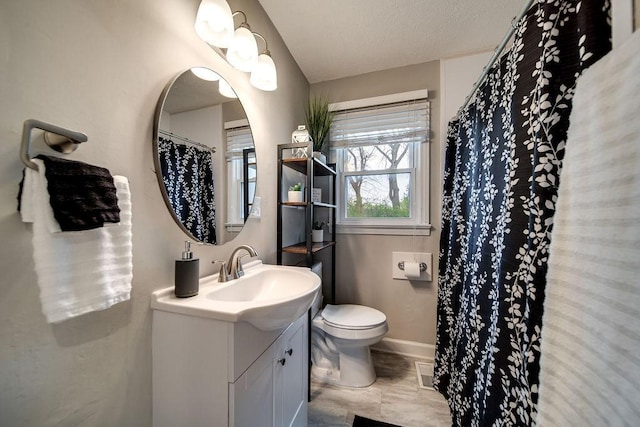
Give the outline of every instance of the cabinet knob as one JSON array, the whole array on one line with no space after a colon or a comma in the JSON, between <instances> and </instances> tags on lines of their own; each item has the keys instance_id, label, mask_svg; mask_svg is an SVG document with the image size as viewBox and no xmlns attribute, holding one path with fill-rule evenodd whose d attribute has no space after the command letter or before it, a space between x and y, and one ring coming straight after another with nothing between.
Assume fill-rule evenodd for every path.
<instances>
[{"instance_id":1,"label":"cabinet knob","mask_svg":"<svg viewBox=\"0 0 640 427\"><path fill-rule=\"evenodd\" d=\"M284 352L290 356L292 355L293 351L293 349L291 348L288 350Z\"/></svg>"},{"instance_id":2,"label":"cabinet knob","mask_svg":"<svg viewBox=\"0 0 640 427\"><path fill-rule=\"evenodd\" d=\"M280 363L283 367L285 365L286 361L285 357L280 359L276 362Z\"/></svg>"}]
</instances>

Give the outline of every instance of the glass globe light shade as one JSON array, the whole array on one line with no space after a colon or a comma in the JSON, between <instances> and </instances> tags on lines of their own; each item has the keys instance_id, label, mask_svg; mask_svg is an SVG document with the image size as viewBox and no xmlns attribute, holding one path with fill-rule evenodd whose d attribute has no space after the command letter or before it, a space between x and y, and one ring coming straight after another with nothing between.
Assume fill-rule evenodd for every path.
<instances>
[{"instance_id":1,"label":"glass globe light shade","mask_svg":"<svg viewBox=\"0 0 640 427\"><path fill-rule=\"evenodd\" d=\"M250 29L243 26L237 28L227 50L226 55L227 61L235 68L241 71L251 72L257 62L258 54L257 42Z\"/></svg>"},{"instance_id":2,"label":"glass globe light shade","mask_svg":"<svg viewBox=\"0 0 640 427\"><path fill-rule=\"evenodd\" d=\"M273 91L277 89L277 74L274 61L268 53L263 53L259 55L256 65L251 73L250 82L254 87L264 91Z\"/></svg>"},{"instance_id":3,"label":"glass globe light shade","mask_svg":"<svg viewBox=\"0 0 640 427\"><path fill-rule=\"evenodd\" d=\"M220 79L220 76L212 70L209 69L204 67L194 67L190 69L193 74L199 78L203 80L210 81L216 81Z\"/></svg>"},{"instance_id":4,"label":"glass globe light shade","mask_svg":"<svg viewBox=\"0 0 640 427\"><path fill-rule=\"evenodd\" d=\"M224 48L228 46L230 41L233 37L234 25L231 9L225 0L202 0L199 6L196 17L195 28L196 32L200 38L209 44L217 47Z\"/></svg>"},{"instance_id":5,"label":"glass globe light shade","mask_svg":"<svg viewBox=\"0 0 640 427\"><path fill-rule=\"evenodd\" d=\"M219 93L225 97L234 99L238 97L237 96L233 89L231 87L224 79L220 79L219 82Z\"/></svg>"}]
</instances>

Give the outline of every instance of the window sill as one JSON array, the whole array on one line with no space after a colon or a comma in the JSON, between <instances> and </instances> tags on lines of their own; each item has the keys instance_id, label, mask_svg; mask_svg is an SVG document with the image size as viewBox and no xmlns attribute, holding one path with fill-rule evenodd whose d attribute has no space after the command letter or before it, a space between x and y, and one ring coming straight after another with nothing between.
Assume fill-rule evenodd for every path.
<instances>
[{"instance_id":1,"label":"window sill","mask_svg":"<svg viewBox=\"0 0 640 427\"><path fill-rule=\"evenodd\" d=\"M336 230L337 234L350 234L373 235L386 235L409 236L430 236L432 227L430 224L414 225L397 225L393 226L387 225L372 225L338 224Z\"/></svg>"},{"instance_id":2,"label":"window sill","mask_svg":"<svg viewBox=\"0 0 640 427\"><path fill-rule=\"evenodd\" d=\"M242 223L238 224L232 223L226 223L225 226L226 231L229 232L233 232L238 233L241 231L242 231L244 224Z\"/></svg>"}]
</instances>

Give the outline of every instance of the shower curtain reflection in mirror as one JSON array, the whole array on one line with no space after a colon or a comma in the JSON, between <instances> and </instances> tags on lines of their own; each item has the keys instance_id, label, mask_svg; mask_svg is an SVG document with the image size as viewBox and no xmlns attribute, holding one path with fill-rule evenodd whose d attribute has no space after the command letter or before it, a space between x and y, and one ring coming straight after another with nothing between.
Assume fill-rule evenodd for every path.
<instances>
[{"instance_id":1,"label":"shower curtain reflection in mirror","mask_svg":"<svg viewBox=\"0 0 640 427\"><path fill-rule=\"evenodd\" d=\"M194 146L177 143L171 139L158 137L158 151L162 175L168 198L175 214L183 225L187 228L194 237L205 243L216 244L216 211L214 191L214 173L212 155L211 151Z\"/></svg>"}]
</instances>

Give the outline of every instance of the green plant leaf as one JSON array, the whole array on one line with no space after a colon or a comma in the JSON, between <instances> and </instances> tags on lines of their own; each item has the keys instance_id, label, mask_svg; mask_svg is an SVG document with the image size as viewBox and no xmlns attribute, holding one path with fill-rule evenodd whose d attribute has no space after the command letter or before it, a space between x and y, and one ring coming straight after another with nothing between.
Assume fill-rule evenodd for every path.
<instances>
[{"instance_id":1,"label":"green plant leaf","mask_svg":"<svg viewBox=\"0 0 640 427\"><path fill-rule=\"evenodd\" d=\"M305 110L306 125L313 142L313 147L314 151L322 151L327 136L334 117L334 112L329 110L329 102L327 98L322 96L312 96L308 101Z\"/></svg>"}]
</instances>

